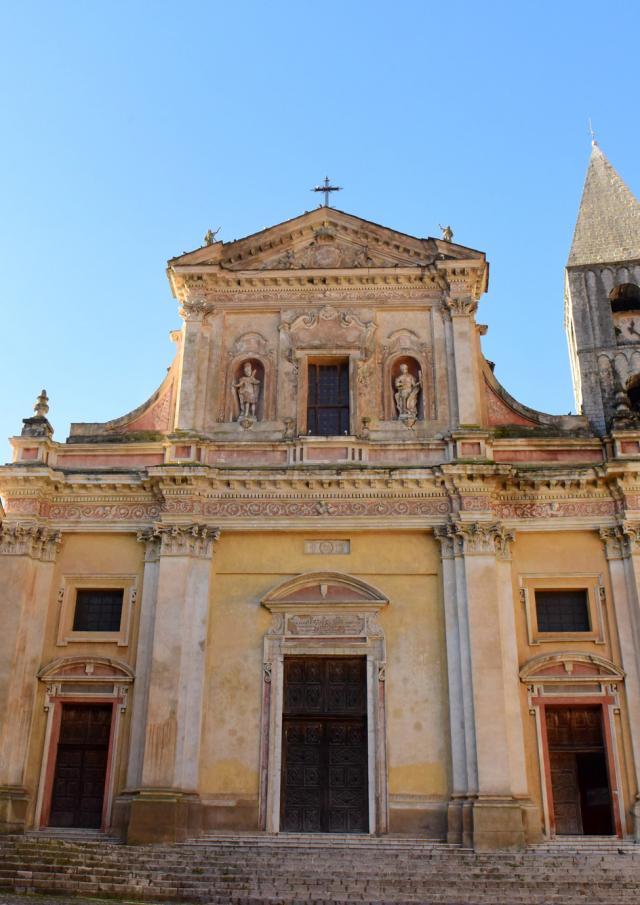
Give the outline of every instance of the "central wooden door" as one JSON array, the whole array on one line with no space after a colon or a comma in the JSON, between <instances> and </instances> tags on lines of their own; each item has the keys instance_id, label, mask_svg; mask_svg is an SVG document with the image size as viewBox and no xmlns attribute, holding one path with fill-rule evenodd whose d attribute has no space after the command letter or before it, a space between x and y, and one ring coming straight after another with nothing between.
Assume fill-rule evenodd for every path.
<instances>
[{"instance_id":1,"label":"central wooden door","mask_svg":"<svg viewBox=\"0 0 640 905\"><path fill-rule=\"evenodd\" d=\"M76 704L63 704L62 713L48 826L67 827L100 828L102 819L107 762L110 734L112 705Z\"/></svg>"},{"instance_id":2,"label":"central wooden door","mask_svg":"<svg viewBox=\"0 0 640 905\"><path fill-rule=\"evenodd\" d=\"M364 657L291 657L284 660L284 702L282 760L281 830L291 832L367 833L369 829L366 694L366 661Z\"/></svg>"}]
</instances>

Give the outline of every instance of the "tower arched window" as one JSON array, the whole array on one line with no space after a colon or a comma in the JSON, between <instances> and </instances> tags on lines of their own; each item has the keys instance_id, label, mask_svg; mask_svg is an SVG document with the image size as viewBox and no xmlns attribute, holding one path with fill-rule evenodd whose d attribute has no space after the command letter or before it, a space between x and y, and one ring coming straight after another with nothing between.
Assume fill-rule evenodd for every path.
<instances>
[{"instance_id":1,"label":"tower arched window","mask_svg":"<svg viewBox=\"0 0 640 905\"><path fill-rule=\"evenodd\" d=\"M609 298L611 305L611 309L613 313L630 311L640 311L640 287L632 283L624 283L615 287L609 294Z\"/></svg>"},{"instance_id":2,"label":"tower arched window","mask_svg":"<svg viewBox=\"0 0 640 905\"><path fill-rule=\"evenodd\" d=\"M640 373L630 379L627 385L627 394L631 407L634 412L640 412Z\"/></svg>"}]
</instances>

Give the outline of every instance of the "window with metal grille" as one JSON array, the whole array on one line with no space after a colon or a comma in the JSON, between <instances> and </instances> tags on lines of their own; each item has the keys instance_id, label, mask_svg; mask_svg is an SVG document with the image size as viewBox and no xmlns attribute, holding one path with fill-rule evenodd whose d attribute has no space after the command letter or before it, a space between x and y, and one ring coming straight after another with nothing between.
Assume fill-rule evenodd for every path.
<instances>
[{"instance_id":1,"label":"window with metal grille","mask_svg":"<svg viewBox=\"0 0 640 905\"><path fill-rule=\"evenodd\" d=\"M538 632L587 632L591 630L589 615L588 594L586 589L565 589L561 590L535 590L535 597Z\"/></svg>"},{"instance_id":2,"label":"window with metal grille","mask_svg":"<svg viewBox=\"0 0 640 905\"><path fill-rule=\"evenodd\" d=\"M73 631L96 632L120 632L120 627L124 593L123 588L78 589L76 593L76 601L73 626Z\"/></svg>"},{"instance_id":3,"label":"window with metal grille","mask_svg":"<svg viewBox=\"0 0 640 905\"><path fill-rule=\"evenodd\" d=\"M337 436L350 432L349 393L349 370L348 361L327 364L309 364L308 376L307 429L309 434L317 436Z\"/></svg>"}]
</instances>

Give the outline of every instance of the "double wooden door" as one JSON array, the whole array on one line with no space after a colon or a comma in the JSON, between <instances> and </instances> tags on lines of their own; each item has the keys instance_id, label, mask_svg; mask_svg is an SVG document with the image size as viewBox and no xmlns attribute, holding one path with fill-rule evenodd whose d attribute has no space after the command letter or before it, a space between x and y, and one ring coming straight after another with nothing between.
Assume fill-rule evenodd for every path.
<instances>
[{"instance_id":1,"label":"double wooden door","mask_svg":"<svg viewBox=\"0 0 640 905\"><path fill-rule=\"evenodd\" d=\"M613 834L612 803L602 725L602 712L600 708L565 708L547 708L546 723L552 789L555 829L557 834L598 835Z\"/></svg>"},{"instance_id":2,"label":"double wooden door","mask_svg":"<svg viewBox=\"0 0 640 905\"><path fill-rule=\"evenodd\" d=\"M281 830L291 832L367 833L369 829L366 694L366 661L364 657L291 657L284 660L284 695L282 767Z\"/></svg>"},{"instance_id":3,"label":"double wooden door","mask_svg":"<svg viewBox=\"0 0 640 905\"><path fill-rule=\"evenodd\" d=\"M101 827L112 712L112 705L76 704L63 704L54 776L50 814L48 822L50 826L96 828Z\"/></svg>"}]
</instances>

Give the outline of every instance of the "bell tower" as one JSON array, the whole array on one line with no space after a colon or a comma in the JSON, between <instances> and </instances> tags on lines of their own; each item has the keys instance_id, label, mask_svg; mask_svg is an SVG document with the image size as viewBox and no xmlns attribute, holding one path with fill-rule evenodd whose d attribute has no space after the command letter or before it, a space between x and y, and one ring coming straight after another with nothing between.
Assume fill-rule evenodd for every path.
<instances>
[{"instance_id":1,"label":"bell tower","mask_svg":"<svg viewBox=\"0 0 640 905\"><path fill-rule=\"evenodd\" d=\"M592 427L598 434L605 434L611 427L638 426L640 422L640 204L606 158L594 140L572 244L565 273L565 325L568 341L577 411L587 416Z\"/></svg>"}]
</instances>

